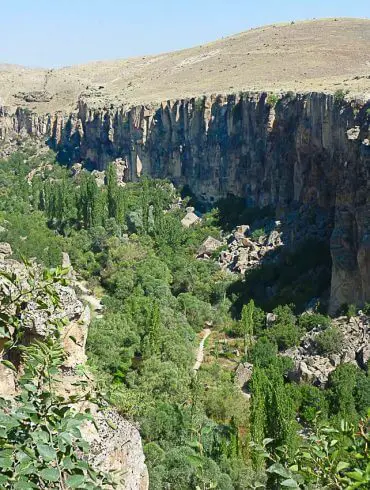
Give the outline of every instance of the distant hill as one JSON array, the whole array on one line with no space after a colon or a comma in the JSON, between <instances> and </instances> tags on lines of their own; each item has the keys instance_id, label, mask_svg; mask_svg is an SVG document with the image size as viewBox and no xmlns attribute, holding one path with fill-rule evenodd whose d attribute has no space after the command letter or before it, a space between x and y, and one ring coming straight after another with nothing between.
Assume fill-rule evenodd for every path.
<instances>
[{"instance_id":1,"label":"distant hill","mask_svg":"<svg viewBox=\"0 0 370 490\"><path fill-rule=\"evenodd\" d=\"M149 103L168 99L196 96L206 93L229 93L241 91L294 91L298 92L315 91L332 92L341 89L370 97L370 19L326 19L271 25L254 29L204 45L165 54L111 61L103 61L53 70L27 69L14 65L0 65L0 101L9 106L24 105L39 112L69 111L73 109L79 96L83 93L93 105ZM38 96L23 96L30 92L37 92Z\"/></svg>"}]
</instances>

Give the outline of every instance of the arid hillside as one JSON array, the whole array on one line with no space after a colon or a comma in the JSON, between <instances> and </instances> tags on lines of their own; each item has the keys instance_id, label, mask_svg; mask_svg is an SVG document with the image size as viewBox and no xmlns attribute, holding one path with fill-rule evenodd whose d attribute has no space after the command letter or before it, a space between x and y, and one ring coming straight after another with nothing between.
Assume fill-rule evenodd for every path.
<instances>
[{"instance_id":1,"label":"arid hillside","mask_svg":"<svg viewBox=\"0 0 370 490\"><path fill-rule=\"evenodd\" d=\"M98 62L52 70L34 69L0 64L0 105L14 106L25 106L39 113L53 112L60 110L68 112L74 109L79 96L89 99L89 106L103 107L112 104L132 105L142 103L154 103L168 99L175 99L213 93L234 93L240 91L286 91L305 92L309 91L332 92L340 89L365 98L370 98L370 19L326 19L273 25L257 28L201 46L175 52L137 58Z\"/></svg>"}]
</instances>

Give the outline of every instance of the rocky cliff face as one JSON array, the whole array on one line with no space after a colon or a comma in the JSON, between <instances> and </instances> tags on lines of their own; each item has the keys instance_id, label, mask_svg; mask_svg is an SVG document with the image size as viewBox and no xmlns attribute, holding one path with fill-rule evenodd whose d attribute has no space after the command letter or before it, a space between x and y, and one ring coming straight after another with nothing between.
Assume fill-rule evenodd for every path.
<instances>
[{"instance_id":1,"label":"rocky cliff face","mask_svg":"<svg viewBox=\"0 0 370 490\"><path fill-rule=\"evenodd\" d=\"M18 108L14 114L4 108L0 110L0 139L8 140L23 134L46 138L50 146L57 150L61 159L72 162L84 160L98 169L104 169L108 162L121 158L125 168L124 180L135 180L142 174L171 179L175 184L187 185L198 198L211 203L228 194L243 197L248 206L274 206L279 217L296 204L310 204L334 216L331 243L333 266L331 293L331 312L335 311L343 303L362 303L370 298L370 202L369 197L370 173L370 103L346 102L327 94L313 93L303 95L288 93L277 102L266 94L245 94L236 95L216 95L204 98L168 101L157 107L140 106L127 110L122 107L90 109L88 99L79 99L77 111L69 115L57 114L40 116Z\"/></svg>"},{"instance_id":2,"label":"rocky cliff face","mask_svg":"<svg viewBox=\"0 0 370 490\"><path fill-rule=\"evenodd\" d=\"M21 341L26 345L35 339L42 339L47 335L50 322L59 319L67 320L61 335L66 358L63 363L61 381L58 385L58 392L67 398L80 392L82 386L76 387L76 381L86 381L90 390L92 381L90 376L83 375L78 368L86 362L85 347L90 319L89 306L84 306L77 296L74 287L74 278L72 273L70 278L71 286L55 285L60 304L49 316L45 309L40 309L33 298L28 300L22 311L22 324L25 334ZM90 403L88 408L94 413L95 425L89 422L83 429L83 438L91 443L89 458L92 465L105 471L118 471L123 475L117 490L148 490L148 473L139 432L135 426L126 420L115 410L111 408L99 412L96 406ZM41 277L37 264L33 263L31 268L9 258L12 252L9 244L0 242L0 272L5 275L0 276L0 303L6 312L6 304L2 299L12 295L17 296L20 289L28 290L30 277L37 284ZM17 374L0 363L0 397L12 398L16 395L18 387L17 380L23 366L16 363L18 370ZM0 359L3 359L5 339L0 339ZM6 274L15 275L17 288L7 279ZM76 404L76 410L87 407Z\"/></svg>"}]
</instances>

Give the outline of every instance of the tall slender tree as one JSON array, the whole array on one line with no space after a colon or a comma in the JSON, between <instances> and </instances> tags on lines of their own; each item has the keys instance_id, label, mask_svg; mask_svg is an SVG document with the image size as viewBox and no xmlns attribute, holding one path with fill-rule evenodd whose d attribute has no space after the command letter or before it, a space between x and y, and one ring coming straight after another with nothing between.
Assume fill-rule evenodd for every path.
<instances>
[{"instance_id":1,"label":"tall slender tree","mask_svg":"<svg viewBox=\"0 0 370 490\"><path fill-rule=\"evenodd\" d=\"M255 306L252 298L247 305L244 305L242 311L241 324L244 337L244 351L245 357L247 357L248 351L253 343L254 327L254 323L253 318Z\"/></svg>"}]
</instances>

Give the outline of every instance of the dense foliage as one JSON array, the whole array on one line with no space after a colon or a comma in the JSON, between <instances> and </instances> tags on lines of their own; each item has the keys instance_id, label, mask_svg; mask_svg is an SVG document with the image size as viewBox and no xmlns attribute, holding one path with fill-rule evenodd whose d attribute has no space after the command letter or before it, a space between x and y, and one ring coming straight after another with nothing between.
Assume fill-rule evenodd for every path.
<instances>
[{"instance_id":1,"label":"dense foliage","mask_svg":"<svg viewBox=\"0 0 370 490\"><path fill-rule=\"evenodd\" d=\"M61 368L65 355L59 335L64 322L51 316L59 309L59 296L54 284L64 281L66 271L61 269L50 270L39 276L31 267L26 274L9 274L2 272L0 325L3 344L1 363L7 368L17 372L14 363L21 355L22 371L18 384L18 393L13 400L0 397L0 485L2 489L24 490L45 488L50 489L67 489L78 488L93 489L112 488L116 486L112 476L95 471L85 460L90 446L83 438L81 428L84 422L93 420L88 410L78 409L76 403L85 402L92 399L83 387L83 379L79 384L79 393L69 397L61 396L60 391ZM28 346L23 346L22 341L25 330L23 323L24 319L20 313L25 303L32 298L35 303L34 313L41 312L47 319L47 334L44 340L36 340Z\"/></svg>"},{"instance_id":2,"label":"dense foliage","mask_svg":"<svg viewBox=\"0 0 370 490\"><path fill-rule=\"evenodd\" d=\"M0 165L1 221L0 241L10 241L16 256L33 256L48 265L59 265L62 251L68 251L74 267L104 304L104 315L94 319L90 328L87 348L90 366L101 388L123 415L139 422L149 469L151 489L219 489L278 488L285 485L296 488L345 488L353 472L367 473L365 461L356 466L351 452L364 455L364 438L368 436L363 424L363 435L357 439L352 428L332 446L339 447L334 464L344 462L336 479L322 469L323 476L312 479L315 464L315 444L321 441L302 438L301 434L332 434L321 426L330 425L332 431L340 431L340 423L358 424L369 406L370 386L368 375L354 366L341 365L332 373L327 390L287 381L292 362L278 352L299 344L303 334L315 328L323 330L316 343L320 352L337 352L341 340L324 314L298 316L292 301L302 304L322 290L324 282L307 285L298 281L309 269L325 263L327 251L324 245L313 249L309 244L284 256L286 268L280 269L274 264L247 273L245 282L222 271L214 261L197 260L195 252L208 235L220 238L223 230L239 223L242 202L222 201L219 208L203 215L202 224L188 229L180 224L185 211L175 205L177 192L169 182L145 179L124 185L117 181L114 165L108 166L105 185L99 187L93 175L85 171L73 176L68 169L56 166L51 153L43 156L15 154ZM193 371L194 355L200 333L205 326L213 328L206 361L196 375ZM251 400L234 383L235 368L241 360L253 363L253 373L248 389L252 394ZM261 292L275 280L278 293L273 300L261 301ZM243 211L243 220L268 219L271 209L258 212ZM262 306L271 307L275 320L268 324ZM299 454L298 468L292 466Z\"/></svg>"}]
</instances>

